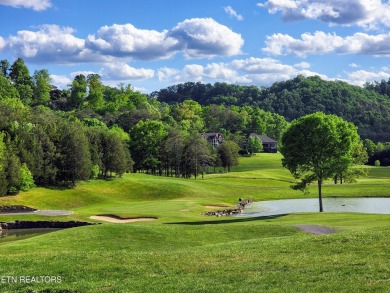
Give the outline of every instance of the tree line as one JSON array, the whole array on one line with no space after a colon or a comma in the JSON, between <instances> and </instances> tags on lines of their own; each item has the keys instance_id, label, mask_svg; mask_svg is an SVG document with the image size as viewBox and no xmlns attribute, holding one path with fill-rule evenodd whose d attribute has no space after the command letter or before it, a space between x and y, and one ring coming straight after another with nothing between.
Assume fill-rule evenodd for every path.
<instances>
[{"instance_id":1,"label":"tree line","mask_svg":"<svg viewBox=\"0 0 390 293\"><path fill-rule=\"evenodd\" d=\"M202 85L189 83L188 89L195 85L191 94L174 101L165 101L155 93L149 96L136 91L129 85L121 84L117 87L104 86L98 74L77 75L66 89L59 89L53 86L47 69L37 70L31 75L23 60L19 57L12 65L6 60L0 61L0 195L30 188L35 185L74 185L79 180L120 176L127 171L142 172L159 175L183 177L196 177L223 167L227 171L237 163L237 152L250 153L261 150L261 144L256 141L248 141L248 136L252 132L269 136L279 142L289 123L282 115L262 109L255 104L234 102L236 98L240 100L242 89L247 89L246 94L254 95L266 91L253 86L245 87L222 84L217 84L216 88L222 91L233 87L236 91L226 99L224 95L219 95L220 99L210 99L208 105L198 99L206 92L195 88ZM207 132L218 132L223 134L225 142L216 148L207 143L201 134ZM386 148L371 141L376 150L372 155L378 154ZM382 165L387 162L380 158Z\"/></svg>"},{"instance_id":2,"label":"tree line","mask_svg":"<svg viewBox=\"0 0 390 293\"><path fill-rule=\"evenodd\" d=\"M296 78L280 82L276 82L269 87L244 86L222 83L208 84L189 82L168 87L152 93L153 97L170 104L189 99L195 100L202 105L214 104L227 106L231 105L257 107L269 112L276 113L284 117L287 121L291 121L304 115L314 113L318 111L336 115L358 126L358 133L364 139L368 138L376 143L390 141L390 83L383 81L379 83L366 84L364 88L339 81L326 81L317 76L309 77L298 75Z\"/></svg>"},{"instance_id":3,"label":"tree line","mask_svg":"<svg viewBox=\"0 0 390 293\"><path fill-rule=\"evenodd\" d=\"M9 194L28 189L36 185L75 185L77 181L98 178L107 178L113 175L118 176L130 171L189 178L219 166L228 170L237 163L238 150L246 145L245 138L248 131L253 129L279 136L288 123L282 117L259 109L210 105L204 108L194 101L186 101L172 105L160 102L136 91L129 85L121 85L116 88L102 85L99 75L77 75L67 89L58 89L52 86L48 70L38 70L31 76L23 60L19 58L12 65L6 60L1 60L0 82L0 195ZM226 142L218 149L209 146L201 134L206 131L217 131L225 133Z\"/></svg>"}]
</instances>

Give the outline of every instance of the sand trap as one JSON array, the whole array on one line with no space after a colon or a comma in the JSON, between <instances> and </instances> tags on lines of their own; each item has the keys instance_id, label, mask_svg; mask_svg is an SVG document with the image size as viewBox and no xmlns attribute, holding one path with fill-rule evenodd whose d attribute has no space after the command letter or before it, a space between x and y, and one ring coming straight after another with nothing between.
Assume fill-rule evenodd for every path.
<instances>
[{"instance_id":1,"label":"sand trap","mask_svg":"<svg viewBox=\"0 0 390 293\"><path fill-rule=\"evenodd\" d=\"M209 206L205 206L205 208L210 209L226 209L231 207L227 206L215 206L207 205Z\"/></svg>"},{"instance_id":2,"label":"sand trap","mask_svg":"<svg viewBox=\"0 0 390 293\"><path fill-rule=\"evenodd\" d=\"M111 222L112 223L127 223L143 221L149 221L156 220L156 218L131 218L127 219L125 218L123 219L118 217L110 216L91 216L90 218L95 220Z\"/></svg>"}]
</instances>

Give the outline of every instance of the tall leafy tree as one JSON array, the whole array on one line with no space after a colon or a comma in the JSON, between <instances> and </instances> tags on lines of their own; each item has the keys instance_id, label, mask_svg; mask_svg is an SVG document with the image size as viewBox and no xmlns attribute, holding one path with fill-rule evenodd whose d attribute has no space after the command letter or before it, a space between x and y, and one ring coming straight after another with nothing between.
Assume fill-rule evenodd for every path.
<instances>
[{"instance_id":1,"label":"tall leafy tree","mask_svg":"<svg viewBox=\"0 0 390 293\"><path fill-rule=\"evenodd\" d=\"M80 74L76 76L75 77L71 85L71 87L70 104L72 108L79 108L85 102L87 95L87 81L85 75L81 74Z\"/></svg>"},{"instance_id":2,"label":"tall leafy tree","mask_svg":"<svg viewBox=\"0 0 390 293\"><path fill-rule=\"evenodd\" d=\"M57 167L58 168L57 179L65 183L71 183L74 187L77 180L88 180L91 175L92 166L91 157L89 149L88 141L82 127L81 126L66 120L63 120L61 124L61 130L58 147L60 152Z\"/></svg>"},{"instance_id":3,"label":"tall leafy tree","mask_svg":"<svg viewBox=\"0 0 390 293\"><path fill-rule=\"evenodd\" d=\"M10 82L6 77L0 74L0 100L6 98L19 99L19 93L17 90Z\"/></svg>"},{"instance_id":4,"label":"tall leafy tree","mask_svg":"<svg viewBox=\"0 0 390 293\"><path fill-rule=\"evenodd\" d=\"M10 68L10 64L8 60L5 59L0 61L0 75L2 75L7 78L8 76L8 72Z\"/></svg>"},{"instance_id":5,"label":"tall leafy tree","mask_svg":"<svg viewBox=\"0 0 390 293\"><path fill-rule=\"evenodd\" d=\"M160 155L163 142L167 135L166 127L162 122L158 121L148 120L144 121L140 120L130 131L130 149L132 157L134 160L134 171L143 170L150 171L154 173L160 168L161 160Z\"/></svg>"},{"instance_id":6,"label":"tall leafy tree","mask_svg":"<svg viewBox=\"0 0 390 293\"><path fill-rule=\"evenodd\" d=\"M257 136L250 136L248 140L248 149L251 155L253 155L253 153L255 153L259 152L263 150L263 147L261 139Z\"/></svg>"},{"instance_id":7,"label":"tall leafy tree","mask_svg":"<svg viewBox=\"0 0 390 293\"><path fill-rule=\"evenodd\" d=\"M45 105L49 102L50 98L51 82L52 81L50 76L48 70L44 69L40 70L35 70L32 80L33 82L33 105Z\"/></svg>"},{"instance_id":8,"label":"tall leafy tree","mask_svg":"<svg viewBox=\"0 0 390 293\"><path fill-rule=\"evenodd\" d=\"M189 178L193 174L196 179L200 171L206 165L210 159L211 151L210 153L210 148L207 142L203 137L203 136L197 133L192 133L188 138L185 144L183 151L182 167L181 167L184 177Z\"/></svg>"},{"instance_id":9,"label":"tall leafy tree","mask_svg":"<svg viewBox=\"0 0 390 293\"><path fill-rule=\"evenodd\" d=\"M295 178L299 178L303 181L297 186L304 188L309 182L317 181L319 202L319 211L323 212L322 195L322 185L324 181L329 178L333 178L339 171L340 164L347 168L353 164L354 160L353 153L355 145L359 143L359 137L356 126L335 115L328 115L318 112L313 114L307 115L293 121L282 137L282 145L281 152L284 157L282 160L283 166L288 169L293 174Z\"/></svg>"},{"instance_id":10,"label":"tall leafy tree","mask_svg":"<svg viewBox=\"0 0 390 293\"><path fill-rule=\"evenodd\" d=\"M238 144L233 141L225 141L225 142L221 144L218 148L218 156L223 167L228 170L229 173L231 171L231 167L234 166L238 165L238 153L240 149L238 145Z\"/></svg>"},{"instance_id":11,"label":"tall leafy tree","mask_svg":"<svg viewBox=\"0 0 390 293\"><path fill-rule=\"evenodd\" d=\"M30 75L29 69L25 64L23 58L19 58L11 65L9 76L15 87L19 93L20 98L26 106L32 103L33 92L32 81Z\"/></svg>"},{"instance_id":12,"label":"tall leafy tree","mask_svg":"<svg viewBox=\"0 0 390 293\"><path fill-rule=\"evenodd\" d=\"M87 98L89 106L94 110L96 111L102 109L104 105L104 95L103 93L104 87L100 79L100 75L96 74L90 74L87 76L87 80L89 91L89 93Z\"/></svg>"}]
</instances>

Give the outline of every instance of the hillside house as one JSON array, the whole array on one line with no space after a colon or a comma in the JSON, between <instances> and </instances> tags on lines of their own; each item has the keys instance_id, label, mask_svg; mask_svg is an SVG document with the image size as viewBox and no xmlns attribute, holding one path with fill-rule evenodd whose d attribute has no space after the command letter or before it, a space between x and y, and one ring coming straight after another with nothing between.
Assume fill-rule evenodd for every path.
<instances>
[{"instance_id":1,"label":"hillside house","mask_svg":"<svg viewBox=\"0 0 390 293\"><path fill-rule=\"evenodd\" d=\"M264 152L272 153L276 153L277 151L277 141L264 135L260 135L253 133L251 133L249 137L257 136L262 142Z\"/></svg>"},{"instance_id":2,"label":"hillside house","mask_svg":"<svg viewBox=\"0 0 390 293\"><path fill-rule=\"evenodd\" d=\"M211 144L215 147L218 147L224 141L223 137L221 133L203 133L203 136L207 142Z\"/></svg>"}]
</instances>

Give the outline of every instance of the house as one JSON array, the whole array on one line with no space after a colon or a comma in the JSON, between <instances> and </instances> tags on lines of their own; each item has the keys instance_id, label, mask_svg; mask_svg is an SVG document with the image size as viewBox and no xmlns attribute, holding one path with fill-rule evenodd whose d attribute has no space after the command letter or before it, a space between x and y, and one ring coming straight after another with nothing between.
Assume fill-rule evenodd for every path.
<instances>
[{"instance_id":1,"label":"house","mask_svg":"<svg viewBox=\"0 0 390 293\"><path fill-rule=\"evenodd\" d=\"M203 136L207 142L211 144L215 147L218 147L224 141L223 137L221 133L203 133Z\"/></svg>"},{"instance_id":2,"label":"house","mask_svg":"<svg viewBox=\"0 0 390 293\"><path fill-rule=\"evenodd\" d=\"M264 135L260 135L253 133L252 132L249 136L249 137L253 137L254 136L259 138L262 142L264 152L272 153L276 153L277 151L277 141Z\"/></svg>"}]
</instances>

